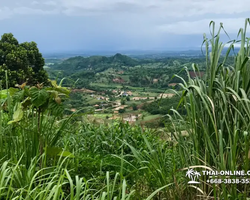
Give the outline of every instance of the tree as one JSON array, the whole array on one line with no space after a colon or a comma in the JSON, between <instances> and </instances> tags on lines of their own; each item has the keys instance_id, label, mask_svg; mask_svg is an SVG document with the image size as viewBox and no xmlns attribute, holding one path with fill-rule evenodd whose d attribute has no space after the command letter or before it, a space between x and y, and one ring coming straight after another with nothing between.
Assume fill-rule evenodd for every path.
<instances>
[{"instance_id":1,"label":"tree","mask_svg":"<svg viewBox=\"0 0 250 200\"><path fill-rule=\"evenodd\" d=\"M119 109L118 112L120 113L124 113L125 111L125 109Z\"/></svg>"},{"instance_id":2,"label":"tree","mask_svg":"<svg viewBox=\"0 0 250 200\"><path fill-rule=\"evenodd\" d=\"M134 102L132 105L133 110L138 110L138 108L136 104Z\"/></svg>"},{"instance_id":3,"label":"tree","mask_svg":"<svg viewBox=\"0 0 250 200\"><path fill-rule=\"evenodd\" d=\"M125 105L126 102L124 98L122 98L121 101L121 105Z\"/></svg>"},{"instance_id":4,"label":"tree","mask_svg":"<svg viewBox=\"0 0 250 200\"><path fill-rule=\"evenodd\" d=\"M8 82L8 87L12 87L18 84L20 85L25 82L29 85L34 85L40 83L48 84L48 76L46 72L43 68L44 64L44 60L41 53L39 51L35 42L29 42L19 43L15 37L11 33L7 33L2 36L0 42L0 80L2 80L2 87L5 88L6 86L6 82ZM8 80L6 78L6 71L7 75Z\"/></svg>"}]
</instances>

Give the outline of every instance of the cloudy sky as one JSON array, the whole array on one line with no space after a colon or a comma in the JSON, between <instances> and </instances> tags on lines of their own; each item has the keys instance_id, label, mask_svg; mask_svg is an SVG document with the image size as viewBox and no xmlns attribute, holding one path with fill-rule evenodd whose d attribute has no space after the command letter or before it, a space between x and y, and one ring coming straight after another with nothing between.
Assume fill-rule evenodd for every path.
<instances>
[{"instance_id":1,"label":"cloudy sky","mask_svg":"<svg viewBox=\"0 0 250 200\"><path fill-rule=\"evenodd\" d=\"M232 38L236 38L239 28L243 27L245 18L250 17L250 8L248 0L141 0L0 0L0 34L11 32L20 42L27 41L35 41L42 52L57 52L76 51L80 50L87 51L105 51L140 50L168 50L191 49L201 46L203 38L203 33L209 33L209 22L212 20L218 24L222 21L226 30Z\"/></svg>"}]
</instances>

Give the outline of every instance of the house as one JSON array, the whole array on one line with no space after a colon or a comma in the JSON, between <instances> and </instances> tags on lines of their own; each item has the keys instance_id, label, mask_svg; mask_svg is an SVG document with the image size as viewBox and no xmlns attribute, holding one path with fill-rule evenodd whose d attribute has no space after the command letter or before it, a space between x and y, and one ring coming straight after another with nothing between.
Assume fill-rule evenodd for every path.
<instances>
[{"instance_id":1,"label":"house","mask_svg":"<svg viewBox=\"0 0 250 200\"><path fill-rule=\"evenodd\" d=\"M130 96L132 96L134 94L130 91L129 91L126 93Z\"/></svg>"},{"instance_id":2,"label":"house","mask_svg":"<svg viewBox=\"0 0 250 200\"><path fill-rule=\"evenodd\" d=\"M108 101L110 99L102 96L99 97L97 97L97 100L104 100Z\"/></svg>"},{"instance_id":3,"label":"house","mask_svg":"<svg viewBox=\"0 0 250 200\"><path fill-rule=\"evenodd\" d=\"M163 93L165 94L161 94L160 93L159 98L170 98L174 96L176 94L168 93Z\"/></svg>"},{"instance_id":4,"label":"house","mask_svg":"<svg viewBox=\"0 0 250 200\"><path fill-rule=\"evenodd\" d=\"M124 91L120 91L119 93L121 93L116 97L122 96L126 96L128 94Z\"/></svg>"},{"instance_id":5,"label":"house","mask_svg":"<svg viewBox=\"0 0 250 200\"><path fill-rule=\"evenodd\" d=\"M158 81L158 79L153 79L153 83L157 83Z\"/></svg>"},{"instance_id":6,"label":"house","mask_svg":"<svg viewBox=\"0 0 250 200\"><path fill-rule=\"evenodd\" d=\"M129 96L128 93L124 92L123 91L122 96Z\"/></svg>"},{"instance_id":7,"label":"house","mask_svg":"<svg viewBox=\"0 0 250 200\"><path fill-rule=\"evenodd\" d=\"M133 97L133 100L145 100L149 97Z\"/></svg>"},{"instance_id":8,"label":"house","mask_svg":"<svg viewBox=\"0 0 250 200\"><path fill-rule=\"evenodd\" d=\"M132 96L133 95L131 91L125 92L127 91L121 91L119 95L117 96L127 96L125 97L129 96Z\"/></svg>"}]
</instances>

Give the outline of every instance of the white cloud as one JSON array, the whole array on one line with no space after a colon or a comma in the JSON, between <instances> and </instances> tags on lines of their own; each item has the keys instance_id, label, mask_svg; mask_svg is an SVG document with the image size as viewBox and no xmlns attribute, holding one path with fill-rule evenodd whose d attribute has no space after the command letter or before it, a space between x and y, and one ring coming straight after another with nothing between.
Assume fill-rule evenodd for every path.
<instances>
[{"instance_id":1,"label":"white cloud","mask_svg":"<svg viewBox=\"0 0 250 200\"><path fill-rule=\"evenodd\" d=\"M167 24L158 26L158 30L162 32L168 33L179 34L196 34L209 33L209 29L212 30L212 27L209 28L209 25L212 20L214 21L216 26L215 27L217 31L221 22L226 32L231 33L235 33L236 35L240 28L243 28L245 23L245 18L220 18L218 19L205 19L194 21L181 21L174 23Z\"/></svg>"},{"instance_id":2,"label":"white cloud","mask_svg":"<svg viewBox=\"0 0 250 200\"><path fill-rule=\"evenodd\" d=\"M40 5L42 10L42 5L57 6L64 10L71 10L70 14L79 14L83 9L84 11L88 10L95 13L99 12L103 14L111 12L118 14L121 10L132 13L144 13L146 18L146 14L155 14L155 17L160 16L169 16L177 18L195 16L199 16L207 14L237 14L250 11L250 7L246 6L250 2L247 0L237 0L239 1L231 0L206 0L208 1L200 0L135 0L70 0L49 0L45 1L31 0L9 0L7 1L1 2L1 6L6 6L12 9L17 2L24 7Z\"/></svg>"},{"instance_id":3,"label":"white cloud","mask_svg":"<svg viewBox=\"0 0 250 200\"><path fill-rule=\"evenodd\" d=\"M247 0L237 0L239 1L231 0L206 0L208 1L200 0L133 0L49 0L45 1L31 0L19 0L18 3L24 7L33 6L39 6L40 10L48 6L56 6L69 15L83 15L90 14L88 15L99 14L112 14L118 16L122 13L131 13L140 15L146 18L150 17L159 18L170 17L176 19L182 19L185 17L201 17L204 15L211 15L215 14L226 15L235 15L246 12L250 12L250 7L246 6L250 2ZM15 7L15 3L18 0L9 0L1 3L2 6L6 6L11 8L11 9Z\"/></svg>"},{"instance_id":4,"label":"white cloud","mask_svg":"<svg viewBox=\"0 0 250 200\"><path fill-rule=\"evenodd\" d=\"M57 0L61 2L62 12L68 16L77 15L87 16L91 15L101 16L100 20L111 19L115 18L119 20L123 26L129 27L138 26L138 31L152 34L152 30L158 33L191 34L202 34L205 32L209 32L209 21L214 20L218 26L220 22L223 22L226 31L236 33L244 24L245 18L249 17L250 7L246 6L248 4L248 0L237 0L239 1L231 0L206 0L208 1L200 0L120 0L75 0ZM117 21L116 26L120 26Z\"/></svg>"},{"instance_id":5,"label":"white cloud","mask_svg":"<svg viewBox=\"0 0 250 200\"><path fill-rule=\"evenodd\" d=\"M223 22L225 27L228 32L237 32L240 27L244 24L245 17L247 17L250 11L250 7L245 5L247 5L249 0L226 0L206 0L208 1L200 0L128 0L49 0L45 1L33 0L18 0L19 5L16 5L17 0L8 0L3 3L2 8L0 8L0 20L21 15L44 15L63 14L69 16L94 16L101 21L108 21L113 22L114 29L124 30L131 34L136 35L142 34L147 35L166 33L183 34L201 34L207 30L209 30L208 25L211 20L217 21L215 23Z\"/></svg>"},{"instance_id":6,"label":"white cloud","mask_svg":"<svg viewBox=\"0 0 250 200\"><path fill-rule=\"evenodd\" d=\"M199 0L136 0L138 1L130 0L119 0L121 1L113 0L77 0L57 0L64 8L72 10L71 14L75 14L73 11L75 9L79 11L80 9L87 10L95 11L100 11L101 13L113 11L115 13L122 9L119 5L122 6L126 5L127 11L140 13L145 12L145 14L153 13L158 16L170 16L178 18L183 17L198 16L206 14L235 14L250 11L250 7L246 6L248 4L248 0L237 0L239 1L231 0L227 0L225 3L225 0L211 0L207 1ZM132 8L138 8L137 10L133 10Z\"/></svg>"}]
</instances>

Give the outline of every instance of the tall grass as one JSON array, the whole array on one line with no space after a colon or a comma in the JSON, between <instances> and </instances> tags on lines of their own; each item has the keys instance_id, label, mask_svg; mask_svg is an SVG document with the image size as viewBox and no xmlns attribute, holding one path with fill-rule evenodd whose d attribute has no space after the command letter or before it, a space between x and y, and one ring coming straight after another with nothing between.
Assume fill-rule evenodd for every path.
<instances>
[{"instance_id":1,"label":"tall grass","mask_svg":"<svg viewBox=\"0 0 250 200\"><path fill-rule=\"evenodd\" d=\"M187 110L187 119L180 119L187 122L187 128L191 142L185 142L181 134L179 134L180 151L182 152L183 164L189 165L205 165L217 170L249 170L249 159L248 154L249 150L250 130L250 103L249 99L250 91L250 74L249 55L250 51L249 40L246 35L247 30L250 20L246 19L244 28L239 30L238 36L241 36L239 41L235 40L231 41L223 62L219 64L219 59L226 44L220 43L220 33L224 28L222 23L216 33L214 21L210 23L211 33L211 39L204 37L204 44L206 52L207 67L206 68L206 76L203 78L189 78L188 82L183 81L182 87L183 91L181 103L184 103ZM245 199L249 197L250 189L245 185L226 185L222 184L215 187L210 187L204 183L202 190L219 199ZM234 51L234 46L238 41L241 44L240 49L235 58L235 62L230 66L226 66L226 62L230 52ZM199 67L194 64L193 69L198 75ZM189 151L190 155L186 156Z\"/></svg>"},{"instance_id":2,"label":"tall grass","mask_svg":"<svg viewBox=\"0 0 250 200\"><path fill-rule=\"evenodd\" d=\"M104 182L104 187L100 190L95 189L95 185L94 180L86 180L77 176L72 178L69 171L62 167L62 163L68 161L64 160L54 167L46 168L36 171L36 162L34 159L33 161L27 170L25 166L18 164L14 165L6 160L1 167L0 178L0 199L38 199L45 200L49 199L53 200L57 199L80 200L84 199L87 200L100 200L104 199L109 200L118 199L125 200L129 200L132 195L134 191L127 193L127 187L126 182L124 179L121 184L116 184L120 179L118 172L112 180L107 171L106 175L106 179Z\"/></svg>"},{"instance_id":3,"label":"tall grass","mask_svg":"<svg viewBox=\"0 0 250 200\"><path fill-rule=\"evenodd\" d=\"M139 148L145 149L146 145L143 141L143 135L146 135L150 142L159 140L149 131L142 132L141 127L132 127L127 124L117 123L110 126L96 126L92 124L83 124L78 122L72 117L61 118L53 115L48 111L43 113L39 116L37 110L32 108L20 110L20 103L15 101L12 95L7 109L1 104L1 124L0 141L1 145L0 152L0 165L2 166L0 176L0 199L51 199L55 200L60 199L85 199L106 200L121 199L126 200L135 198L135 184L136 179L131 178L130 168L119 159L114 155L124 155L125 158L131 151L126 142ZM143 195L149 200L152 199L163 187L154 190L150 189L147 196ZM44 151L42 155L40 151L41 143L41 136L44 147ZM16 113L22 113L22 118L18 117ZM9 115L9 109L13 114ZM14 120L14 124L9 122Z\"/></svg>"},{"instance_id":4,"label":"tall grass","mask_svg":"<svg viewBox=\"0 0 250 200\"><path fill-rule=\"evenodd\" d=\"M250 189L246 185L212 185L205 182L207 177L201 178L201 186L187 185L188 181L183 170L189 167L222 170L249 170L250 114L250 103L249 99L250 91L249 55L250 51L249 44L250 39L246 38L246 31L250 20L247 18L244 29L239 30L240 41L232 40L222 63L218 63L222 51L225 46L220 40L220 32L224 30L222 24L216 33L215 28L215 22L210 22L211 34L211 40L204 36L204 43L206 52L207 70L204 78L189 79L180 84L183 90L180 104L184 104L188 115L182 116L173 108L172 126L167 128L172 132L172 140L165 141L160 138L156 131L118 122L107 125L97 125L78 120L72 116L64 117L51 114L56 104L46 105L46 111L42 111L41 104L25 109L26 101L15 100L12 88L0 92L0 194L0 199L9 199L28 200L33 199L104 200L115 200L144 199L148 200L179 199L247 199L250 195ZM241 48L235 57L235 61L230 67L225 63L236 42L241 42ZM55 84L55 90L45 89L43 93L50 90L51 98L56 97L61 90ZM199 74L199 66L193 64L193 70ZM185 124L188 135L181 133ZM35 95L35 99L39 96L42 100L44 95L40 93Z\"/></svg>"}]
</instances>

